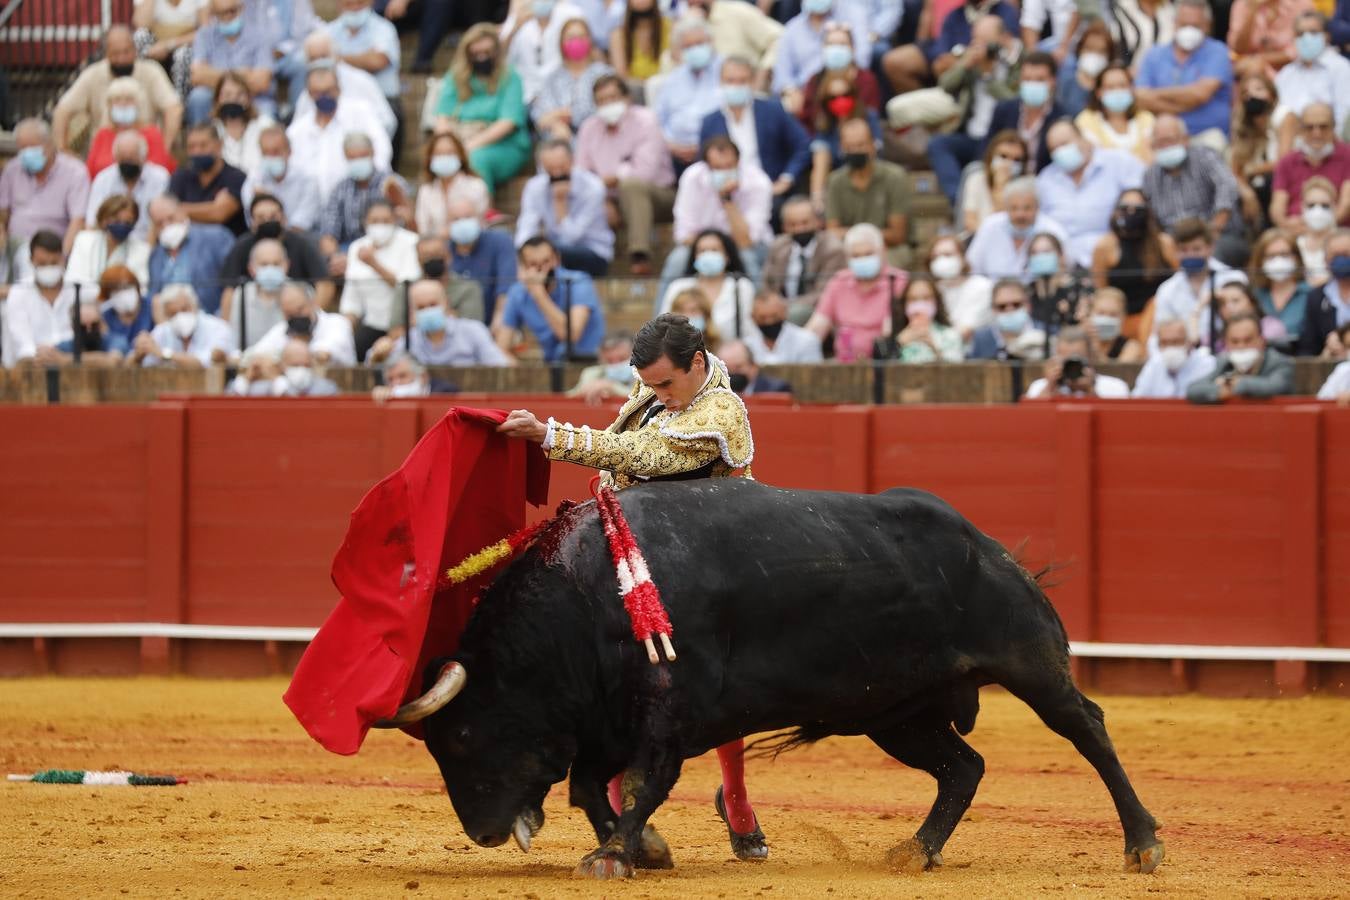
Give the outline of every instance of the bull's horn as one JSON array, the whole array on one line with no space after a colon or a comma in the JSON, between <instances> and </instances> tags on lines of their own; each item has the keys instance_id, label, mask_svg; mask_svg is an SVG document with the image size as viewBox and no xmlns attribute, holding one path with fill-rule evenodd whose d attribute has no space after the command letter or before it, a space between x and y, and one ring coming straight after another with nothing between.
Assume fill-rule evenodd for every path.
<instances>
[{"instance_id":1,"label":"bull's horn","mask_svg":"<svg viewBox=\"0 0 1350 900\"><path fill-rule=\"evenodd\" d=\"M394 716L374 722L372 728L393 728L415 723L433 714L448 704L463 688L467 679L466 669L457 662L449 662L441 670L434 685L421 696L401 706Z\"/></svg>"}]
</instances>

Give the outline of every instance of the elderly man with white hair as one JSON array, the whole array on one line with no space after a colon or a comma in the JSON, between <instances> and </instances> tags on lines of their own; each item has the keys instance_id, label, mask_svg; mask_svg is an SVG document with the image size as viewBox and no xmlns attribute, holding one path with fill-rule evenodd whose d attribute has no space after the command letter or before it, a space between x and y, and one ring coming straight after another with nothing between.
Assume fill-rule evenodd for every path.
<instances>
[{"instance_id":1,"label":"elderly man with white hair","mask_svg":"<svg viewBox=\"0 0 1350 900\"><path fill-rule=\"evenodd\" d=\"M304 41L303 48L308 70L329 69L335 72L341 93L349 99L362 101L368 105L388 135L392 137L397 127L397 119L374 75L342 60L336 52L331 34L324 28L310 34ZM313 114L315 110L314 98L302 90L295 102L295 118Z\"/></svg>"},{"instance_id":2,"label":"elderly man with white hair","mask_svg":"<svg viewBox=\"0 0 1350 900\"><path fill-rule=\"evenodd\" d=\"M284 320L280 300L282 291L288 280L289 259L283 242L275 239L260 239L254 244L249 253L247 268L249 279L234 295L230 303L228 319L232 332L232 339L236 348L251 346Z\"/></svg>"},{"instance_id":3,"label":"elderly man with white hair","mask_svg":"<svg viewBox=\"0 0 1350 900\"><path fill-rule=\"evenodd\" d=\"M44 229L63 236L63 246L68 251L77 233L84 227L89 187L89 177L84 165L73 156L58 152L49 127L41 119L29 118L17 123L14 133L17 152L0 173L0 245L4 244L9 234L26 239Z\"/></svg>"},{"instance_id":4,"label":"elderly man with white hair","mask_svg":"<svg viewBox=\"0 0 1350 900\"><path fill-rule=\"evenodd\" d=\"M721 107L720 65L712 43L712 35L708 22L700 16L687 16L675 25L671 37L671 47L677 52L681 64L664 77L655 105L655 111L668 146L679 170L694 162L699 152L699 138L704 118Z\"/></svg>"},{"instance_id":5,"label":"elderly man with white hair","mask_svg":"<svg viewBox=\"0 0 1350 900\"><path fill-rule=\"evenodd\" d=\"M146 239L150 228L149 204L152 200L168 191L170 175L164 167L147 160L148 146L144 136L134 131L124 131L116 137L113 144L114 165L104 168L94 179L90 189L85 221L88 228L97 228L97 212L104 200L113 195L129 195L135 200L139 213L138 221L131 234L138 239Z\"/></svg>"},{"instance_id":6,"label":"elderly man with white hair","mask_svg":"<svg viewBox=\"0 0 1350 900\"><path fill-rule=\"evenodd\" d=\"M1208 375L1214 369L1215 361L1208 349L1196 346L1187 321L1179 318L1167 318L1156 323L1154 337L1148 358L1138 375L1131 393L1131 397L1157 399L1163 398L1178 399L1184 398L1190 384Z\"/></svg>"},{"instance_id":7,"label":"elderly man with white hair","mask_svg":"<svg viewBox=\"0 0 1350 900\"><path fill-rule=\"evenodd\" d=\"M170 193L152 199L149 206L154 246L150 254L148 292L153 298L167 285L179 282L195 285L202 308L212 313L219 309L221 298L221 270L234 242L233 236L221 225L192 222L182 203Z\"/></svg>"},{"instance_id":8,"label":"elderly man with white hair","mask_svg":"<svg viewBox=\"0 0 1350 900\"><path fill-rule=\"evenodd\" d=\"M330 258L330 273L336 276L345 273L346 263L332 256L346 248L364 234L364 219L369 206L377 200L387 201L396 211L396 217L411 222L413 217L409 202L411 191L401 176L380 165L368 133L352 132L344 138L343 149L347 162L347 176L327 191L325 204L318 225L320 251Z\"/></svg>"},{"instance_id":9,"label":"elderly man with white hair","mask_svg":"<svg viewBox=\"0 0 1350 900\"><path fill-rule=\"evenodd\" d=\"M199 368L226 361L231 350L231 331L228 324L219 318L202 311L197 293L189 283L173 283L161 290L159 297L164 319L152 332L137 335L129 362L148 367L168 365L180 368Z\"/></svg>"},{"instance_id":10,"label":"elderly man with white hair","mask_svg":"<svg viewBox=\"0 0 1350 900\"><path fill-rule=\"evenodd\" d=\"M410 287L409 301L413 314L413 326L407 345L412 357L422 364L440 366L508 366L516 364L496 343L486 325L479 321L461 318L450 305L444 285L433 279L421 279ZM367 362L377 364L397 354L405 346L402 339L384 337L374 343Z\"/></svg>"},{"instance_id":11,"label":"elderly man with white hair","mask_svg":"<svg viewBox=\"0 0 1350 900\"><path fill-rule=\"evenodd\" d=\"M1068 243L1068 236L1062 226L1041 212L1037 192L1037 182L1035 176L1024 176L1010 181L1004 190L1005 211L992 214L985 219L977 230L966 252L966 259L973 273L995 279L1020 275L1026 271L1029 249L1033 236L1045 232L1053 235L1063 244Z\"/></svg>"},{"instance_id":12,"label":"elderly man with white hair","mask_svg":"<svg viewBox=\"0 0 1350 900\"><path fill-rule=\"evenodd\" d=\"M382 127L378 116L371 106L358 97L345 95L340 86L336 72L331 68L316 68L309 71L306 78L307 93L314 106L307 114L297 113L286 132L291 144L291 164L314 177L321 194L328 195L349 173L349 160L344 148L344 141L349 134L365 134L371 144L374 169L385 171L389 170L392 153L389 135Z\"/></svg>"},{"instance_id":13,"label":"elderly man with white hair","mask_svg":"<svg viewBox=\"0 0 1350 900\"><path fill-rule=\"evenodd\" d=\"M835 274L825 286L815 310L805 327L823 341L833 332L835 357L843 363L870 359L875 341L890 331L892 303L904 292L909 279L908 273L886 262L886 249L882 231L870 223L859 223L845 233L844 244L849 266Z\"/></svg>"}]
</instances>

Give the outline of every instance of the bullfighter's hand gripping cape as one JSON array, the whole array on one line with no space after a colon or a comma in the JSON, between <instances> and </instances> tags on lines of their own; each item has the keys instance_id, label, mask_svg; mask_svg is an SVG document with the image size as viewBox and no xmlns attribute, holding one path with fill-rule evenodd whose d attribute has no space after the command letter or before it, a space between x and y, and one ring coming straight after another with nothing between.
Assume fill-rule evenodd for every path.
<instances>
[{"instance_id":1,"label":"bullfighter's hand gripping cape","mask_svg":"<svg viewBox=\"0 0 1350 900\"><path fill-rule=\"evenodd\" d=\"M742 400L731 389L725 363L709 353L709 377L686 409L647 415L656 393L638 380L615 421L604 432L550 420L553 436L549 457L603 470L605 483L621 489L646 480L707 477L748 476L755 449L747 412Z\"/></svg>"},{"instance_id":2,"label":"bullfighter's hand gripping cape","mask_svg":"<svg viewBox=\"0 0 1350 900\"><path fill-rule=\"evenodd\" d=\"M539 445L498 435L494 428L507 417L502 410L451 409L417 444L400 468L369 491L352 515L348 532L333 561L332 580L343 596L303 655L284 700L312 737L331 752L355 754L372 722L392 715L402 703L423 693L422 672L434 658L454 652L472 610L474 597L491 578L484 575L449 585L441 576L447 568L523 527L527 501L537 506L547 502L549 464ZM405 729L420 737L420 725Z\"/></svg>"}]
</instances>

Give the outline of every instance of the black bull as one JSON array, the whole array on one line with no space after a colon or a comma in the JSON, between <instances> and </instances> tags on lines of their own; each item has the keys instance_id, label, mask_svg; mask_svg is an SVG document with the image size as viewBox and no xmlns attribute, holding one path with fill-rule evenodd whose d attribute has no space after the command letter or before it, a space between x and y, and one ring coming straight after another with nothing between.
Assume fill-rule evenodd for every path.
<instances>
[{"instance_id":1,"label":"black bull","mask_svg":"<svg viewBox=\"0 0 1350 900\"><path fill-rule=\"evenodd\" d=\"M1035 580L1000 546L941 500L919 490L899 489L873 496L784 490L736 479L646 485L621 492L622 505L671 616L678 661L651 666L617 596L616 575L597 515L591 505L508 567L489 589L466 630L456 660L467 677L458 696L426 720L426 739L467 835L482 846L500 845L515 831L523 846L542 823L542 803L551 786L571 773L571 803L585 810L601 845L581 862L581 873L601 877L629 874L644 863L644 826L677 781L684 760L747 734L792 728L780 747L835 735L866 735L893 757L936 778L936 802L914 837L889 852L891 865L912 871L941 864L940 851L972 800L985 768L981 757L961 738L975 726L980 686L997 683L1028 704L1049 727L1072 742L1103 779L1123 824L1126 870L1151 872L1164 856L1155 821L1139 801L1115 753L1099 707L1079 693L1070 676L1065 629ZM606 799L606 782L624 771L625 811L616 817ZM456 672L439 664L427 674Z\"/></svg>"}]
</instances>

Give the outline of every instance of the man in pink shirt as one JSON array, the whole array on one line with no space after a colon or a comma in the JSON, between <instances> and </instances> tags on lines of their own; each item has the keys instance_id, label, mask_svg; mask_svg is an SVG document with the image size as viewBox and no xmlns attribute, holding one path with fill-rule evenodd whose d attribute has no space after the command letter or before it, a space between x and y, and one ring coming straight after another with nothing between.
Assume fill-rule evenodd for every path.
<instances>
[{"instance_id":1,"label":"man in pink shirt","mask_svg":"<svg viewBox=\"0 0 1350 900\"><path fill-rule=\"evenodd\" d=\"M1309 103L1300 118L1299 133L1292 151L1280 159L1275 166L1270 216L1276 226L1297 231L1300 225L1302 187L1306 181L1315 176L1327 178L1337 190L1338 196L1335 211L1337 222L1350 221L1350 146L1336 139L1333 109L1325 103Z\"/></svg>"},{"instance_id":2,"label":"man in pink shirt","mask_svg":"<svg viewBox=\"0 0 1350 900\"><path fill-rule=\"evenodd\" d=\"M707 139L703 146L700 160L688 167L680 177L674 204L674 237L676 244L663 266L662 280L657 297L662 296L669 281L684 273L688 264L690 245L701 232L714 229L730 236L738 248L747 277L757 283L773 234L769 224L773 197L773 185L768 176L759 166L741 162L738 148L725 134Z\"/></svg>"},{"instance_id":3,"label":"man in pink shirt","mask_svg":"<svg viewBox=\"0 0 1350 900\"><path fill-rule=\"evenodd\" d=\"M806 328L823 340L834 332L834 356L840 363L871 359L875 339L890 331L893 302L901 296L908 282L908 273L886 263L884 238L877 226L861 222L849 229L844 239L849 268L838 271L827 284Z\"/></svg>"},{"instance_id":4,"label":"man in pink shirt","mask_svg":"<svg viewBox=\"0 0 1350 900\"><path fill-rule=\"evenodd\" d=\"M671 221L675 196L673 166L657 116L650 109L632 104L626 82L611 73L596 80L593 90L596 113L585 121L579 131L576 144L576 166L603 178L607 189L611 223L623 222L626 228L632 276L642 277L652 275L651 251L653 226L656 221Z\"/></svg>"}]
</instances>

